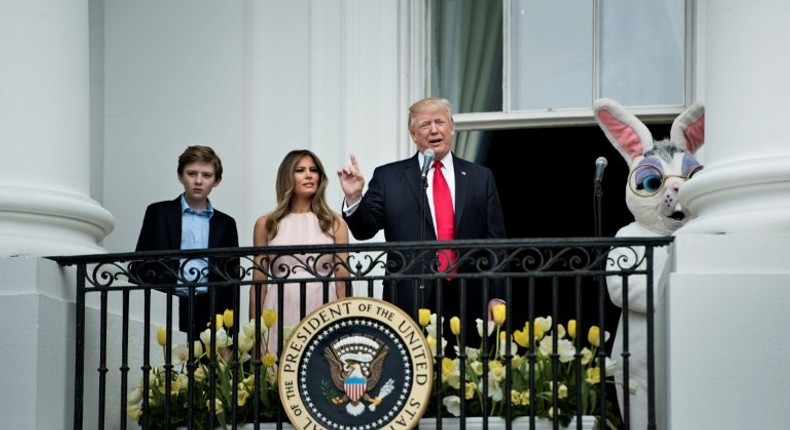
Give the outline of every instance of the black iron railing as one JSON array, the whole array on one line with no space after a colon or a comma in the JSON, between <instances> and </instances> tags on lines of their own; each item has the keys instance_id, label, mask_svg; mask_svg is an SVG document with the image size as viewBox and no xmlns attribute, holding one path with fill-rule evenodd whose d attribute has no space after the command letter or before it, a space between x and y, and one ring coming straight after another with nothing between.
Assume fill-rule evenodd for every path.
<instances>
[{"instance_id":1,"label":"black iron railing","mask_svg":"<svg viewBox=\"0 0 790 430\"><path fill-rule=\"evenodd\" d=\"M483 313L496 288L509 307L501 330L508 334L500 353L505 372L504 386L489 385L490 362L484 360L478 399L459 396L460 428L474 410L469 408L474 401L483 412L498 404L496 414L507 418L507 429L515 416L525 415L534 427L540 402L545 401L557 411L568 394L562 391L559 370L562 357L559 323L569 332L573 323L578 336L564 336L573 343L571 394L576 400L571 411L561 411L575 415L580 430L582 415L595 415L602 422L616 422L630 413L627 399L619 415L611 405L617 403L609 384L586 384L585 363L598 361L599 381L612 381L604 364L613 339L596 348L594 358L582 354L585 334L591 326L614 334L618 316L612 311L605 277L619 277L624 283L623 299L626 304L629 280L639 276L646 280L648 315L652 315L654 288L653 250L671 244L671 238L457 240L452 244L459 257L452 271L438 272L436 254L448 246L439 242L391 243L172 251L50 257L63 266L77 266L76 345L73 428L170 428L177 422L185 428L196 428L198 420L207 417L209 429L224 424L235 429L238 421L252 421L256 430L261 420L270 419L280 428L288 418L280 407L274 415L264 416L271 394L261 384L270 368L261 347L254 347L246 358L242 339L247 311L240 306L251 285L273 288L298 288L304 296L306 281L321 282L325 303L337 282L344 283L346 295L375 296L383 284L409 285L415 304L437 303L431 311L449 320L453 315L442 315L443 295L457 297L461 321ZM232 290L233 313L227 313L226 334L237 341L225 349L228 356L207 355L191 346L174 353L174 305L177 299L189 306L189 319L201 288L208 291L211 315L224 313L215 305L218 292ZM538 321L553 320L549 359L553 384L546 399L535 399L541 370L540 352L533 340L541 335ZM220 394L219 377L229 366L233 398L247 402L238 395L246 375L253 383L251 405L246 412L234 401L224 405L213 402ZM648 415L655 424L654 336L653 317L647 317L649 402ZM469 328L462 328L457 356L459 380L466 381L471 359L464 347L479 342ZM428 413L440 418L452 415L442 405L447 393L435 390ZM628 387L629 359L628 339L614 339L622 343L624 353L616 359ZM448 349L438 347L435 352L436 387L445 384L442 364ZM207 329L206 350L225 343L222 333ZM266 322L257 317L247 328L257 340L266 329ZM155 325L166 327L157 340L164 341L162 360L157 359ZM481 350L492 351L500 342L483 335ZM184 269L195 259L209 262L201 271ZM450 337L448 325L437 324L438 339ZM277 327L281 351L285 329L280 312ZM513 380L514 365L526 370L524 380ZM421 304L406 310L417 321ZM491 397L491 390L503 390L505 399ZM186 333L186 345L195 345L196 336ZM300 302L300 317L307 315L304 297ZM606 258L615 247L620 253L617 259ZM265 275L264 279L252 280L255 271ZM581 398L594 399L594 405L584 404ZM560 428L561 419L554 419L552 428ZM419 288L429 281L438 288ZM254 312L261 313L260 305L253 305ZM523 349L525 336L531 346ZM196 388L205 380L206 390ZM586 390L598 390L591 398Z\"/></svg>"}]
</instances>

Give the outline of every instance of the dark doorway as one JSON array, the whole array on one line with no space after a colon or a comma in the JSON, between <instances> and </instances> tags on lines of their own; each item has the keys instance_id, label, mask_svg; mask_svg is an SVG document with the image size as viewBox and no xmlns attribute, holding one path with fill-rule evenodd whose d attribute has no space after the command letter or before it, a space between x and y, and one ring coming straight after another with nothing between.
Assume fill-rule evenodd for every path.
<instances>
[{"instance_id":1,"label":"dark doorway","mask_svg":"<svg viewBox=\"0 0 790 430\"><path fill-rule=\"evenodd\" d=\"M596 125L573 127L519 129L492 131L484 164L493 171L503 207L508 237L513 238L578 237L593 237L596 231L594 216L594 186L595 160L600 156L607 157L608 163L602 181L602 216L601 229L603 237L613 237L620 228L632 222L633 218L625 203L626 180L629 172L628 164ZM559 285L559 312L554 322L566 324L568 319L573 318L584 322L582 329L600 322L600 297L596 283L592 281L582 289L582 315L577 315L575 309L575 286L572 279L567 279L568 283ZM544 283L539 280L535 289L535 316L552 316L552 286L547 278ZM515 326L527 320L528 295L526 285L514 285L513 294L514 301L513 314ZM616 330L621 310L610 303L607 292L604 297L605 327L613 336ZM669 135L669 124L648 126L654 136L661 138Z\"/></svg>"}]
</instances>

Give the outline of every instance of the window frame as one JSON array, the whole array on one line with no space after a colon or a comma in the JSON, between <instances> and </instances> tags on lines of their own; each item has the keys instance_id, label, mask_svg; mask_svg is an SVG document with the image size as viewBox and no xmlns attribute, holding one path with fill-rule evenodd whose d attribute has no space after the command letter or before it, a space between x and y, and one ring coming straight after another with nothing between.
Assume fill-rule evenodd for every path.
<instances>
[{"instance_id":1,"label":"window frame","mask_svg":"<svg viewBox=\"0 0 790 430\"><path fill-rule=\"evenodd\" d=\"M509 110L510 96L508 89L510 80L510 0L501 0L503 19L503 110L495 112L465 113L454 113L455 124L457 131L586 125L595 124L591 107L544 109L546 110ZM685 103L681 105L648 105L628 106L629 111L640 117L643 122L648 123L670 122L703 95L702 79L704 72L704 64L702 55L704 44L703 24L699 18L704 15L704 0L693 0L685 2L685 47L684 94ZM412 45L410 59L422 62L419 73L410 73L414 80L420 80L411 84L412 92L419 91L419 94L426 94L430 85L431 75L431 25L432 21L430 4L431 0L414 0L409 16L405 17L420 22L420 28L409 38L412 43L419 42L421 46ZM599 64L600 58L597 50L600 33L600 0L594 0L593 11L594 18L598 23L593 26L593 84L591 101L600 97L599 78ZM407 67L408 72L414 72L419 67Z\"/></svg>"}]
</instances>

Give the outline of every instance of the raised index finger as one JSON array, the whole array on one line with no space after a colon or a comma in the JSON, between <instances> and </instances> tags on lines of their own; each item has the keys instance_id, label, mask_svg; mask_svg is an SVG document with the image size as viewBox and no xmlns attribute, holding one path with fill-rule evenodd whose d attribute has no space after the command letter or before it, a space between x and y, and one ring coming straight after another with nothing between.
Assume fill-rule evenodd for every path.
<instances>
[{"instance_id":1,"label":"raised index finger","mask_svg":"<svg viewBox=\"0 0 790 430\"><path fill-rule=\"evenodd\" d=\"M350 158L352 166L355 170L359 170L358 162L356 157L355 154L351 153L350 156Z\"/></svg>"}]
</instances>

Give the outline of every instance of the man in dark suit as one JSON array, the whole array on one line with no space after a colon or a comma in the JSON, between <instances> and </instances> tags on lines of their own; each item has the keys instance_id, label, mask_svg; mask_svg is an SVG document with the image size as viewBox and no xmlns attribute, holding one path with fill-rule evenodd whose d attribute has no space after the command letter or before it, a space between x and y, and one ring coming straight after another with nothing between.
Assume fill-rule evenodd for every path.
<instances>
[{"instance_id":1,"label":"man in dark suit","mask_svg":"<svg viewBox=\"0 0 790 430\"><path fill-rule=\"evenodd\" d=\"M455 132L449 101L438 98L427 98L412 104L409 113L409 130L419 152L407 159L386 164L375 169L366 194L362 194L365 183L355 156L351 154L351 165L338 170L338 174L345 197L343 214L354 237L360 240L370 239L382 228L387 242L433 240L505 238L505 224L493 175L489 169L453 156L451 149L452 138ZM424 304L414 302L416 283L389 283L384 286L384 299L394 303L411 315ZM436 215L442 204L434 202L435 169L440 169L449 189L450 224L449 231L442 232L441 214ZM468 293L467 328L474 325L469 323L480 317L480 289L470 282ZM459 297L451 291L457 282L452 282L445 288L443 306L445 319L457 314ZM435 161L442 162L423 169L427 150L433 151ZM428 306L434 306L430 287L427 288ZM426 171L427 190L423 190L421 174ZM441 251L434 259L443 264L444 255ZM492 300L488 306L489 314L494 305L502 300ZM501 291L494 291L489 297L501 297ZM418 264L414 271L423 270L422 266ZM462 266L459 271L473 270ZM454 267L451 255L450 268Z\"/></svg>"},{"instance_id":2,"label":"man in dark suit","mask_svg":"<svg viewBox=\"0 0 790 430\"><path fill-rule=\"evenodd\" d=\"M184 193L174 200L154 203L147 208L135 251L176 250L238 247L238 235L235 220L228 215L213 208L207 196L222 181L222 161L211 148L204 146L190 146L179 156L177 172L179 181L184 186ZM223 276L209 269L209 262L204 259L188 259L180 262L179 266L166 271L163 266L150 263L139 265L134 270L141 281L154 284L193 282L213 282L225 280ZM176 293L179 297L179 330L193 334L195 340L214 318L210 313L210 296L205 287L197 287L194 299L194 320L190 325L188 288L177 288ZM226 309L233 309L233 288L215 288L215 313L222 313ZM238 259L224 262L212 262L231 276L240 277ZM179 272L178 280L172 275Z\"/></svg>"}]
</instances>

